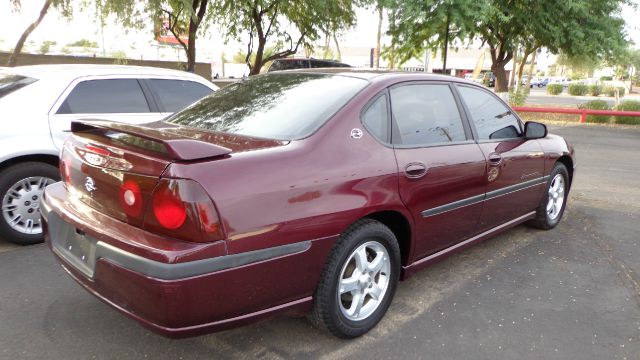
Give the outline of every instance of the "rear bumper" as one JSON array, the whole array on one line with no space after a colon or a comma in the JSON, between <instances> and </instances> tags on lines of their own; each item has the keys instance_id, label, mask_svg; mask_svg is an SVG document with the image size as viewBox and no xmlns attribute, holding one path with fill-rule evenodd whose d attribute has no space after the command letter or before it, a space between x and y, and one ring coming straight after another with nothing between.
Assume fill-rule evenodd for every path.
<instances>
[{"instance_id":1,"label":"rear bumper","mask_svg":"<svg viewBox=\"0 0 640 360\"><path fill-rule=\"evenodd\" d=\"M312 295L320 275L327 254L335 239L327 238L275 247L246 253L183 261L176 257L174 249L148 249L148 255L132 245L133 241L124 234L141 237L140 230L114 219L101 217L90 208L67 198L67 193L60 182L47 188L42 206L46 241L65 270L88 291L107 303L151 329L166 336L175 337L190 336L245 324L283 312L298 315L308 312L312 303ZM194 250L200 250L201 244L194 244ZM151 248L153 244L145 243Z\"/></svg>"}]
</instances>

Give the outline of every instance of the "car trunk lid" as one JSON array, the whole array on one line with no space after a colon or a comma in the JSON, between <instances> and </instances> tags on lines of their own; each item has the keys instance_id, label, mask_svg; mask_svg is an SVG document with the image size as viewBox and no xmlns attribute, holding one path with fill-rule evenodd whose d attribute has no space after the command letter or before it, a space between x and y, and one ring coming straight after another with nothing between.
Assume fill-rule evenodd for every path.
<instances>
[{"instance_id":1,"label":"car trunk lid","mask_svg":"<svg viewBox=\"0 0 640 360\"><path fill-rule=\"evenodd\" d=\"M69 192L84 203L101 212L118 219L137 226L143 227L145 210L151 204L153 191L157 186L166 168L173 162L216 161L228 158L236 151L246 151L282 145L281 141L258 139L230 134L213 133L200 130L186 129L164 123L152 123L145 126L138 126L102 121L73 122L71 129L72 133L62 150L61 173Z\"/></svg>"}]
</instances>

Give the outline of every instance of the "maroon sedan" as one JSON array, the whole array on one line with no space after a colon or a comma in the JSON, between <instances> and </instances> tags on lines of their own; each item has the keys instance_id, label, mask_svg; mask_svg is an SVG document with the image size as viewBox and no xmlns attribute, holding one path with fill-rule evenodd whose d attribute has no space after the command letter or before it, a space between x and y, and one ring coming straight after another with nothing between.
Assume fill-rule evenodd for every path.
<instances>
[{"instance_id":1,"label":"maroon sedan","mask_svg":"<svg viewBox=\"0 0 640 360\"><path fill-rule=\"evenodd\" d=\"M97 121L75 123L61 155L62 182L47 187L42 210L48 244L67 272L89 292L153 330L169 336L187 336L244 324L280 313L299 315L310 313L313 322L340 337L358 337L374 327L387 311L399 280L445 256L523 222L545 230L555 227L562 217L575 167L572 147L561 137L547 134L546 126L533 122L523 123L502 100L482 86L455 78L423 74L340 72L285 72L253 77L225 88L161 122L142 127Z\"/></svg>"}]
</instances>

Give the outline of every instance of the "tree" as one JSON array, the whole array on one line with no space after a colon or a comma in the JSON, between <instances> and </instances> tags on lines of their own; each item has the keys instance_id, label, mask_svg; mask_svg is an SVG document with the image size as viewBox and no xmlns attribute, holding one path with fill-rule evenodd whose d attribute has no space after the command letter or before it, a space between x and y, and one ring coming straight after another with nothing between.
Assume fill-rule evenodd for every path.
<instances>
[{"instance_id":1,"label":"tree","mask_svg":"<svg viewBox=\"0 0 640 360\"><path fill-rule=\"evenodd\" d=\"M47 54L50 50L51 46L53 46L57 45L57 42L56 41L44 40L39 49L39 53L45 55L43 54Z\"/></svg>"},{"instance_id":2,"label":"tree","mask_svg":"<svg viewBox=\"0 0 640 360\"><path fill-rule=\"evenodd\" d=\"M507 1L495 0L397 0L396 5L399 10L399 15L389 31L391 35L401 40L397 43L405 43L399 49L411 58L418 48L422 48L442 39L442 19L448 15L451 25L459 30L453 38L472 41L477 38L484 45L488 46L492 62L491 68L496 77L496 92L503 92L507 90L506 64L511 61L518 46L524 45L523 63L526 63L528 56L542 47L546 47L553 53L563 50L570 55L583 55L600 56L606 58L614 56L626 46L623 28L624 22L620 16L620 6L627 0L567 0L563 1L549 0L511 0ZM465 16L453 15L452 9L456 9Z\"/></svg>"},{"instance_id":3,"label":"tree","mask_svg":"<svg viewBox=\"0 0 640 360\"><path fill-rule=\"evenodd\" d=\"M168 23L168 29L178 42L185 52L187 59L186 69L191 72L195 71L196 51L196 42L198 31L203 29L208 11L210 0L149 0L142 4L138 1L132 0L95 0L97 16L102 21L111 14L115 15L118 21L127 27L138 28L147 24L149 16L156 21L160 21L165 16ZM181 37L186 34L188 38L186 43Z\"/></svg>"},{"instance_id":4,"label":"tree","mask_svg":"<svg viewBox=\"0 0 640 360\"><path fill-rule=\"evenodd\" d=\"M227 40L239 40L246 39L247 49L245 55L245 61L250 69L250 75L258 74L265 62L295 54L300 47L309 47L324 34L334 34L341 29L349 28L355 24L355 0L256 0L252 1L220 0L211 0L212 11L210 15L218 24L222 33ZM275 53L265 57L265 49L269 42L274 43Z\"/></svg>"},{"instance_id":5,"label":"tree","mask_svg":"<svg viewBox=\"0 0 640 360\"><path fill-rule=\"evenodd\" d=\"M17 62L17 57L21 52L27 39L33 31L37 28L52 6L62 12L63 16L70 18L72 13L70 5L70 0L45 0L42 6L37 19L26 28L18 40L10 57L7 64L9 66L15 66ZM21 0L10 0L10 2L13 6L14 10L18 11L21 7Z\"/></svg>"},{"instance_id":6,"label":"tree","mask_svg":"<svg viewBox=\"0 0 640 360\"><path fill-rule=\"evenodd\" d=\"M482 11L481 0L387 0L384 4L394 12L394 17L389 19L389 29L388 33L392 38L392 43L397 45L395 51L398 55L399 62L403 63L414 57L418 57L427 50L442 50L443 58L443 71L445 71L448 45L456 39L463 40L474 37L477 14Z\"/></svg>"}]
</instances>

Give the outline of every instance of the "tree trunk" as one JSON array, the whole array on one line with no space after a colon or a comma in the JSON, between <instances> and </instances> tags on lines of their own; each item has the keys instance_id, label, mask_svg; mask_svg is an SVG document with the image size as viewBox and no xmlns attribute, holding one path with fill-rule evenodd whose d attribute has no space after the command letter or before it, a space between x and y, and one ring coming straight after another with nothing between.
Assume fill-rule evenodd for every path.
<instances>
[{"instance_id":1,"label":"tree trunk","mask_svg":"<svg viewBox=\"0 0 640 360\"><path fill-rule=\"evenodd\" d=\"M506 74L505 67L506 63L504 62L492 64L491 69L495 76L495 92L497 93L508 92L508 80Z\"/></svg>"},{"instance_id":2,"label":"tree trunk","mask_svg":"<svg viewBox=\"0 0 640 360\"><path fill-rule=\"evenodd\" d=\"M337 39L336 33L334 31L333 36L334 42L336 46L337 56L337 60L340 61L341 61L341 52L338 40Z\"/></svg>"},{"instance_id":3,"label":"tree trunk","mask_svg":"<svg viewBox=\"0 0 640 360\"><path fill-rule=\"evenodd\" d=\"M531 61L531 65L529 68L528 73L528 77L525 85L525 89L530 89L532 76L533 76L533 71L534 67L536 64L537 49L536 48L533 52L532 60Z\"/></svg>"},{"instance_id":4,"label":"tree trunk","mask_svg":"<svg viewBox=\"0 0 640 360\"><path fill-rule=\"evenodd\" d=\"M263 64L263 56L264 50L266 43L266 38L260 37L258 39L258 47L257 47L255 60L253 66L250 71L249 75L255 75L259 74Z\"/></svg>"},{"instance_id":5,"label":"tree trunk","mask_svg":"<svg viewBox=\"0 0 640 360\"><path fill-rule=\"evenodd\" d=\"M380 55L381 45L381 34L383 18L383 7L379 5L378 10L378 24L377 28L376 47L376 51L374 61L374 68L377 69L379 68Z\"/></svg>"},{"instance_id":6,"label":"tree trunk","mask_svg":"<svg viewBox=\"0 0 640 360\"><path fill-rule=\"evenodd\" d=\"M325 40L323 58L326 59L327 59L329 54L329 50L330 38L328 31L326 34L325 32Z\"/></svg>"},{"instance_id":7,"label":"tree trunk","mask_svg":"<svg viewBox=\"0 0 640 360\"><path fill-rule=\"evenodd\" d=\"M191 16L189 24L189 34L187 50L187 71L191 72L195 72L196 52L196 43L197 31L200 24L201 24L205 14L206 14L207 5L209 0L193 0L192 4L192 8L194 12L195 16Z\"/></svg>"},{"instance_id":8,"label":"tree trunk","mask_svg":"<svg viewBox=\"0 0 640 360\"><path fill-rule=\"evenodd\" d=\"M513 60L512 70L510 76L508 87L511 88L513 88L515 83L515 78L516 70L518 55L518 50L516 49L514 53Z\"/></svg>"},{"instance_id":9,"label":"tree trunk","mask_svg":"<svg viewBox=\"0 0 640 360\"><path fill-rule=\"evenodd\" d=\"M28 36L37 28L43 19L47 12L53 0L46 0L42 7L39 16L36 21L29 25L25 30L17 42L13 52L10 57L7 64L8 66L12 67L16 65L18 55L20 54Z\"/></svg>"},{"instance_id":10,"label":"tree trunk","mask_svg":"<svg viewBox=\"0 0 640 360\"><path fill-rule=\"evenodd\" d=\"M442 74L446 76L447 70L447 57L449 38L450 24L450 20L449 13L447 13L446 27L445 32L445 39L443 47L443 65Z\"/></svg>"},{"instance_id":11,"label":"tree trunk","mask_svg":"<svg viewBox=\"0 0 640 360\"><path fill-rule=\"evenodd\" d=\"M527 60L533 51L528 47L526 47L523 51L523 56L521 61L519 65L518 74L518 78L516 89L521 87L522 85L522 77L523 77Z\"/></svg>"},{"instance_id":12,"label":"tree trunk","mask_svg":"<svg viewBox=\"0 0 640 360\"><path fill-rule=\"evenodd\" d=\"M187 54L187 71L191 72L195 72L196 46L196 34L197 28L193 22L193 20L190 21L188 42L186 56Z\"/></svg>"}]
</instances>

